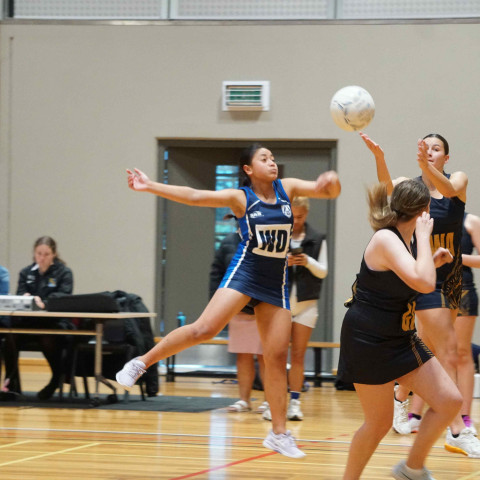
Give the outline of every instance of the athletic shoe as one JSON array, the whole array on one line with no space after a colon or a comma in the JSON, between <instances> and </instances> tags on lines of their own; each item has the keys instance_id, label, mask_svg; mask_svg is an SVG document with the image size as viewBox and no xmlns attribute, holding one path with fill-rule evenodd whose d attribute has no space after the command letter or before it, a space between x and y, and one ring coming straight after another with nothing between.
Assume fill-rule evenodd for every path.
<instances>
[{"instance_id":1,"label":"athletic shoe","mask_svg":"<svg viewBox=\"0 0 480 480\"><path fill-rule=\"evenodd\" d=\"M294 399L290 399L290 400L287 411L287 418L290 420L294 420L299 421L303 420L303 414L300 407L301 403L299 400Z\"/></svg>"},{"instance_id":2,"label":"athletic shoe","mask_svg":"<svg viewBox=\"0 0 480 480\"><path fill-rule=\"evenodd\" d=\"M477 435L477 431L471 418L469 415L462 415L462 418L464 423L466 427L471 429L474 433L474 435L478 436Z\"/></svg>"},{"instance_id":3,"label":"athletic shoe","mask_svg":"<svg viewBox=\"0 0 480 480\"><path fill-rule=\"evenodd\" d=\"M394 395L394 407L393 428L396 433L403 435L407 435L411 433L411 424L410 426L408 411L409 401L408 397L404 402L397 400ZM394 391L396 391L398 386L396 386Z\"/></svg>"},{"instance_id":4,"label":"athletic shoe","mask_svg":"<svg viewBox=\"0 0 480 480\"><path fill-rule=\"evenodd\" d=\"M146 365L142 362L136 358L131 360L124 365L123 369L116 373L116 381L121 385L127 390L129 390L134 386L136 382L146 371Z\"/></svg>"},{"instance_id":5,"label":"athletic shoe","mask_svg":"<svg viewBox=\"0 0 480 480\"><path fill-rule=\"evenodd\" d=\"M265 420L271 421L272 419L270 408L267 404L267 408L264 411L262 415L262 418Z\"/></svg>"},{"instance_id":6,"label":"athletic shoe","mask_svg":"<svg viewBox=\"0 0 480 480\"><path fill-rule=\"evenodd\" d=\"M408 415L411 433L416 433L418 432L421 421L421 417L420 419L415 418L413 415L414 414L409 413Z\"/></svg>"},{"instance_id":7,"label":"athletic shoe","mask_svg":"<svg viewBox=\"0 0 480 480\"><path fill-rule=\"evenodd\" d=\"M267 401L265 401L256 409L256 413L260 414L261 413L263 414L264 411L269 408L269 405Z\"/></svg>"},{"instance_id":8,"label":"athletic shoe","mask_svg":"<svg viewBox=\"0 0 480 480\"><path fill-rule=\"evenodd\" d=\"M394 466L391 472L393 478L400 480L435 480L431 475L431 474L426 468L422 468L420 472L414 471L412 474L412 470L407 467L405 461L401 461L400 463Z\"/></svg>"},{"instance_id":9,"label":"athletic shoe","mask_svg":"<svg viewBox=\"0 0 480 480\"><path fill-rule=\"evenodd\" d=\"M474 458L480 458L480 441L475 435L472 429L468 428L464 428L456 438L452 435L450 428L447 428L447 432L445 444L444 446L446 450L455 453L460 453L469 457Z\"/></svg>"},{"instance_id":10,"label":"athletic shoe","mask_svg":"<svg viewBox=\"0 0 480 480\"><path fill-rule=\"evenodd\" d=\"M227 411L233 413L238 413L251 411L251 409L249 405L246 401L242 400L239 400L227 407Z\"/></svg>"},{"instance_id":11,"label":"athletic shoe","mask_svg":"<svg viewBox=\"0 0 480 480\"><path fill-rule=\"evenodd\" d=\"M297 446L294 438L289 430L283 434L275 434L271 430L263 442L263 447L270 449L288 457L296 458L300 458L305 457L306 454L300 450Z\"/></svg>"}]
</instances>

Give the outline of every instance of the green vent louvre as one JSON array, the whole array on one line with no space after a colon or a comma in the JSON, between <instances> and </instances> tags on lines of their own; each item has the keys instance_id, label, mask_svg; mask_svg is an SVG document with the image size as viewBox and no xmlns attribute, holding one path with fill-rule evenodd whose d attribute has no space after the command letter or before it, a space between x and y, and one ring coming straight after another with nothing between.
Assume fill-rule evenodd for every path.
<instances>
[{"instance_id":1,"label":"green vent louvre","mask_svg":"<svg viewBox=\"0 0 480 480\"><path fill-rule=\"evenodd\" d=\"M226 102L228 106L234 106L249 107L247 106L261 107L262 87L260 86L247 86L243 87L239 86L230 86L227 90L227 98Z\"/></svg>"},{"instance_id":2,"label":"green vent louvre","mask_svg":"<svg viewBox=\"0 0 480 480\"><path fill-rule=\"evenodd\" d=\"M254 111L263 110L269 110L269 82L223 82L223 110L250 110Z\"/></svg>"}]
</instances>

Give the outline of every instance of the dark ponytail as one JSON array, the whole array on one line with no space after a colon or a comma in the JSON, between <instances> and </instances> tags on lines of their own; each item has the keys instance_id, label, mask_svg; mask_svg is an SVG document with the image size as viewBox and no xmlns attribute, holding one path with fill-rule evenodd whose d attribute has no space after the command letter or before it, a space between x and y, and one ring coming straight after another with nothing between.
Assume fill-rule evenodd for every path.
<instances>
[{"instance_id":1,"label":"dark ponytail","mask_svg":"<svg viewBox=\"0 0 480 480\"><path fill-rule=\"evenodd\" d=\"M243 174L243 181L239 182L244 186L250 186L251 184L250 179L243 169L243 165L251 165L252 160L256 152L264 146L257 142L242 150L240 157L239 165L240 173Z\"/></svg>"}]
</instances>

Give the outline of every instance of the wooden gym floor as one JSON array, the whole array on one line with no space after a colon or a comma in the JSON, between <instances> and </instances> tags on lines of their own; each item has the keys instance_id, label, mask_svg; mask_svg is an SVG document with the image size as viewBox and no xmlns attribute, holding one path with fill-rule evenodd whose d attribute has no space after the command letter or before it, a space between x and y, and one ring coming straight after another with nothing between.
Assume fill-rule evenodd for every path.
<instances>
[{"instance_id":1,"label":"wooden gym floor","mask_svg":"<svg viewBox=\"0 0 480 480\"><path fill-rule=\"evenodd\" d=\"M301 396L305 419L301 422L288 422L288 426L307 455L303 460L290 459L263 448L262 441L271 426L256 413L228 413L223 409L199 413L149 412L84 409L46 409L22 407L0 407L0 480L68 479L96 480L203 479L228 480L341 479L351 438L363 419L354 391L336 391L330 382L319 388L312 388ZM427 465L433 472L436 480L467 480L480 479L480 459L473 459L444 451L442 437L430 454ZM364 472L363 479L388 479L390 468L406 455L413 438L388 433ZM184 396L215 396L236 397L238 387L229 383L212 383L219 379L178 377L175 383L167 383L161 377L161 394ZM46 367L22 367L22 379L25 391L37 391L49 380ZM473 418L480 421L480 400L474 400ZM254 391L256 407L263 399L263 392Z\"/></svg>"}]
</instances>

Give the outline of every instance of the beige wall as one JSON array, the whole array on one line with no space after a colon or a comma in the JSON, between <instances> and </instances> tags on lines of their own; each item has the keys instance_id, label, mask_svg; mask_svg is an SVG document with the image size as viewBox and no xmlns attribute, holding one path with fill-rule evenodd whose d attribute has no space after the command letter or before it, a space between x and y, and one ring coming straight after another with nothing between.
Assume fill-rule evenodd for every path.
<instances>
[{"instance_id":1,"label":"beige wall","mask_svg":"<svg viewBox=\"0 0 480 480\"><path fill-rule=\"evenodd\" d=\"M76 293L121 289L141 294L149 308L154 308L155 246L155 202L152 196L133 193L126 188L125 167L136 166L155 176L157 170L156 137L338 139L338 168L344 187L337 205L335 311L335 340L338 336L346 299L370 231L366 221L365 187L375 179L374 162L356 134L339 131L330 118L328 107L332 94L342 86L358 83L370 91L377 105L376 118L365 131L384 146L393 176L418 174L415 158L417 138L432 131L440 132L451 142L451 170L463 169L471 178L467 210L480 215L480 166L477 143L480 73L479 55L480 27L476 24L347 25L322 23L314 25L272 25L170 24L114 26L106 25L18 24L0 23L1 70L0 107L0 262L10 268L15 286L17 271L30 261L33 239L47 233L57 239L61 253L75 272ZM220 110L222 80L271 80L271 111L253 115L233 115Z\"/></svg>"}]
</instances>

